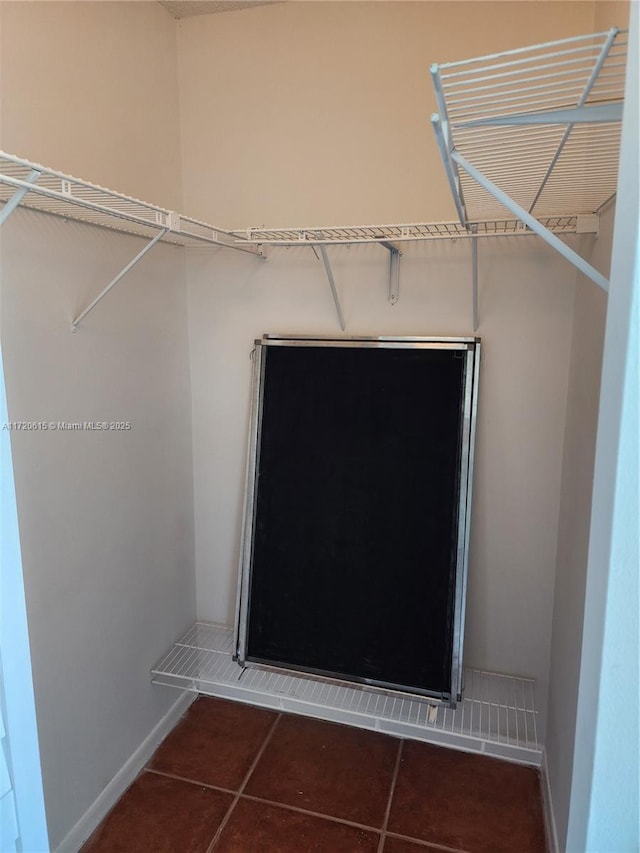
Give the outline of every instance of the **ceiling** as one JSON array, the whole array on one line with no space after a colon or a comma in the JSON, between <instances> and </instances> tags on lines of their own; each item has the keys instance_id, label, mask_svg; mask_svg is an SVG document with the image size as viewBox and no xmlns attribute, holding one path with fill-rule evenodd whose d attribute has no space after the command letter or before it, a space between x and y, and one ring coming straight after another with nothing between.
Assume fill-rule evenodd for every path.
<instances>
[{"instance_id":1,"label":"ceiling","mask_svg":"<svg viewBox=\"0 0 640 853\"><path fill-rule=\"evenodd\" d=\"M170 13L174 18L179 19L199 15L219 13L233 11L270 4L274 2L281 2L281 0L158 0Z\"/></svg>"}]
</instances>

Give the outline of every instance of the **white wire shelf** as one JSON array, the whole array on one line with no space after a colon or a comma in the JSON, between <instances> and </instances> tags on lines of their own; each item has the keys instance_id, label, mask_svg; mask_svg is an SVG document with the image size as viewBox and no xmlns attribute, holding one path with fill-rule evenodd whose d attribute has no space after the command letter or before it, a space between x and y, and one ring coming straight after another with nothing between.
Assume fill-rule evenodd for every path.
<instances>
[{"instance_id":1,"label":"white wire shelf","mask_svg":"<svg viewBox=\"0 0 640 853\"><path fill-rule=\"evenodd\" d=\"M609 31L570 38L482 57L431 66L438 107L448 150L443 154L458 207L467 220L495 219L505 215L506 208L473 178L450 161L454 150L524 209L541 219L554 213L593 214L616 193L621 121L627 54L627 33L615 28Z\"/></svg>"},{"instance_id":2,"label":"white wire shelf","mask_svg":"<svg viewBox=\"0 0 640 853\"><path fill-rule=\"evenodd\" d=\"M35 210L151 239L161 232L160 241L190 247L206 245L231 248L260 255L262 246L342 245L464 238L474 236L488 237L532 235L531 231L517 219L507 218L475 222L470 230L455 222L266 229L262 228L231 230L212 225L113 191L4 152L0 152L0 205L11 204L16 193L24 193L19 200L19 205ZM545 221L548 228L557 234L575 234L578 228L577 215L549 215Z\"/></svg>"},{"instance_id":3,"label":"white wire shelf","mask_svg":"<svg viewBox=\"0 0 640 853\"><path fill-rule=\"evenodd\" d=\"M339 681L335 683L255 668L243 668L232 660L233 630L227 626L198 622L182 636L152 670L152 681L156 683L284 711L316 717L400 736L487 754L540 766L542 751L538 738L533 680L466 669L464 697L454 710L447 707L430 705L427 701L409 696L347 686Z\"/></svg>"},{"instance_id":4,"label":"white wire shelf","mask_svg":"<svg viewBox=\"0 0 640 853\"><path fill-rule=\"evenodd\" d=\"M1 151L0 152L0 203L9 204L16 193L23 194L19 199L19 205L35 210L152 239L163 230L162 241L185 246L199 246L206 245L230 247L258 254L254 245L241 246L242 240L232 232L119 193Z\"/></svg>"},{"instance_id":5,"label":"white wire shelf","mask_svg":"<svg viewBox=\"0 0 640 853\"><path fill-rule=\"evenodd\" d=\"M234 232L242 239L249 243L274 246L294 247L304 245L347 245L373 243L392 243L427 240L506 236L533 235L532 231L518 219L504 218L472 222L468 228L457 222L422 223L379 225L307 227L303 228L282 228L264 229L252 228ZM544 219L547 228L558 234L575 234L578 228L578 216L566 215L550 215Z\"/></svg>"}]
</instances>

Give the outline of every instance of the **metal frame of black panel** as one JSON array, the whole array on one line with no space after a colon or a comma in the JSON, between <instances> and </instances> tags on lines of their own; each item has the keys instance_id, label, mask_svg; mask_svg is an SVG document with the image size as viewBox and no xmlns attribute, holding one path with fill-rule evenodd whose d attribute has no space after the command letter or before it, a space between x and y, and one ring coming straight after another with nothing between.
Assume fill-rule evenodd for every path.
<instances>
[{"instance_id":1,"label":"metal frame of black panel","mask_svg":"<svg viewBox=\"0 0 640 853\"><path fill-rule=\"evenodd\" d=\"M312 337L266 335L256 343L253 355L253 383L241 556L237 591L234 658L243 666L289 671L363 688L422 696L430 702L447 704L453 707L462 694L463 668L462 664L474 453L480 355L480 339L472 337ZM462 384L460 392L459 432L457 440L457 470L450 472L457 482L451 543L452 584L449 605L451 616L447 622L449 658L447 662L447 686L433 689L426 685L377 678L283 659L282 654L276 657L255 653L250 637L252 607L257 606L254 600L254 560L256 548L256 531L260 525L261 504L260 461L268 354L272 347L356 348L361 349L425 350L453 351L463 359ZM415 637L418 645L421 637Z\"/></svg>"}]
</instances>

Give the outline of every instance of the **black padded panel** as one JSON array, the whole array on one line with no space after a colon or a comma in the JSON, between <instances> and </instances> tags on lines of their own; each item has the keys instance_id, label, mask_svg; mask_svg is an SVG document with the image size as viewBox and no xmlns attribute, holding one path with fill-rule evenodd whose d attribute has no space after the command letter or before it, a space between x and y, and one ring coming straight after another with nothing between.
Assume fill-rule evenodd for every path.
<instances>
[{"instance_id":1,"label":"black padded panel","mask_svg":"<svg viewBox=\"0 0 640 853\"><path fill-rule=\"evenodd\" d=\"M448 695L450 690L459 478L466 351L457 350L286 346L264 346L264 377L248 623L247 660Z\"/></svg>"}]
</instances>

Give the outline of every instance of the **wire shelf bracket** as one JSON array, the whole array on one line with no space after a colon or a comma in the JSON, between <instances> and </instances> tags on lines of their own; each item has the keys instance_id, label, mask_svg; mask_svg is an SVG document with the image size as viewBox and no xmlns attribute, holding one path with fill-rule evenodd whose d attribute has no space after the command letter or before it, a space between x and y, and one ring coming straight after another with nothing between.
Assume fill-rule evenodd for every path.
<instances>
[{"instance_id":1,"label":"wire shelf bracket","mask_svg":"<svg viewBox=\"0 0 640 853\"><path fill-rule=\"evenodd\" d=\"M240 240L234 232L222 229L101 187L7 153L0 151L0 203L4 204L0 212L0 225L4 224L19 205L41 212L108 228L148 239L147 243L136 256L71 323L71 329L75 332L79 324L120 280L160 241L188 247L208 245L247 253L264 260L267 254L265 247Z\"/></svg>"},{"instance_id":2,"label":"wire shelf bracket","mask_svg":"<svg viewBox=\"0 0 640 853\"><path fill-rule=\"evenodd\" d=\"M380 244L389 251L390 264L389 267L389 293L388 300L391 305L395 305L399 301L400 265L400 259L402 252L398 246L389 241L383 240Z\"/></svg>"},{"instance_id":3,"label":"wire shelf bracket","mask_svg":"<svg viewBox=\"0 0 640 853\"><path fill-rule=\"evenodd\" d=\"M479 325L478 290L478 249L477 226L472 224L471 229L473 235L471 243L472 249L472 305L473 327L473 331L477 333Z\"/></svg>"},{"instance_id":4,"label":"wire shelf bracket","mask_svg":"<svg viewBox=\"0 0 640 853\"><path fill-rule=\"evenodd\" d=\"M456 152L452 151L452 159L522 221L578 269L600 286L603 290L608 291L609 282L602 274L543 225L531 214L525 210Z\"/></svg>"},{"instance_id":5,"label":"wire shelf bracket","mask_svg":"<svg viewBox=\"0 0 640 853\"><path fill-rule=\"evenodd\" d=\"M342 309L332 270L327 253L326 247L320 244L319 248L321 255L322 261L324 265L328 280L341 331L345 333L346 326Z\"/></svg>"},{"instance_id":6,"label":"wire shelf bracket","mask_svg":"<svg viewBox=\"0 0 640 853\"><path fill-rule=\"evenodd\" d=\"M18 187L13 195L5 204L0 213L0 226L4 223L18 206L29 191L31 185L35 184L41 175L40 171L33 169L26 178L23 186Z\"/></svg>"},{"instance_id":7,"label":"wire shelf bracket","mask_svg":"<svg viewBox=\"0 0 640 853\"><path fill-rule=\"evenodd\" d=\"M576 233L598 233L597 219L593 219L615 194L626 66L627 32L614 27L609 31L580 36L461 61L432 65L430 69L438 111L430 117L461 226L472 232L472 223L501 213L506 209L604 290L608 290L608 280L559 239L546 220L550 212L591 218L588 224L583 221ZM478 307L474 301L474 322Z\"/></svg>"},{"instance_id":8,"label":"wire shelf bracket","mask_svg":"<svg viewBox=\"0 0 640 853\"><path fill-rule=\"evenodd\" d=\"M389 252L389 302L393 306L399 301L401 245L405 243L473 237L476 266L478 238L530 236L535 233L518 219L499 217L467 221L462 189L463 169L458 172L458 165L448 148L444 146L459 192L463 214L460 222L419 223L383 225L334 226L319 228L295 228L231 230L217 227L79 179L4 152L0 152L0 225L21 205L29 209L145 238L147 242L136 256L70 324L73 332L116 284L159 242L191 248L207 246L218 249L229 249L249 254L265 261L273 248L311 247L323 262L341 330L347 328L326 246L379 244ZM555 235L567 235L597 231L597 214L583 215L550 213L539 220L548 231ZM477 326L477 265L474 274L474 322Z\"/></svg>"},{"instance_id":9,"label":"wire shelf bracket","mask_svg":"<svg viewBox=\"0 0 640 853\"><path fill-rule=\"evenodd\" d=\"M119 274L114 277L111 281L101 292L72 322L71 328L72 332L76 332L78 325L122 278L150 251L163 236L167 233L168 229L163 229L150 241L144 247L123 269Z\"/></svg>"}]
</instances>

